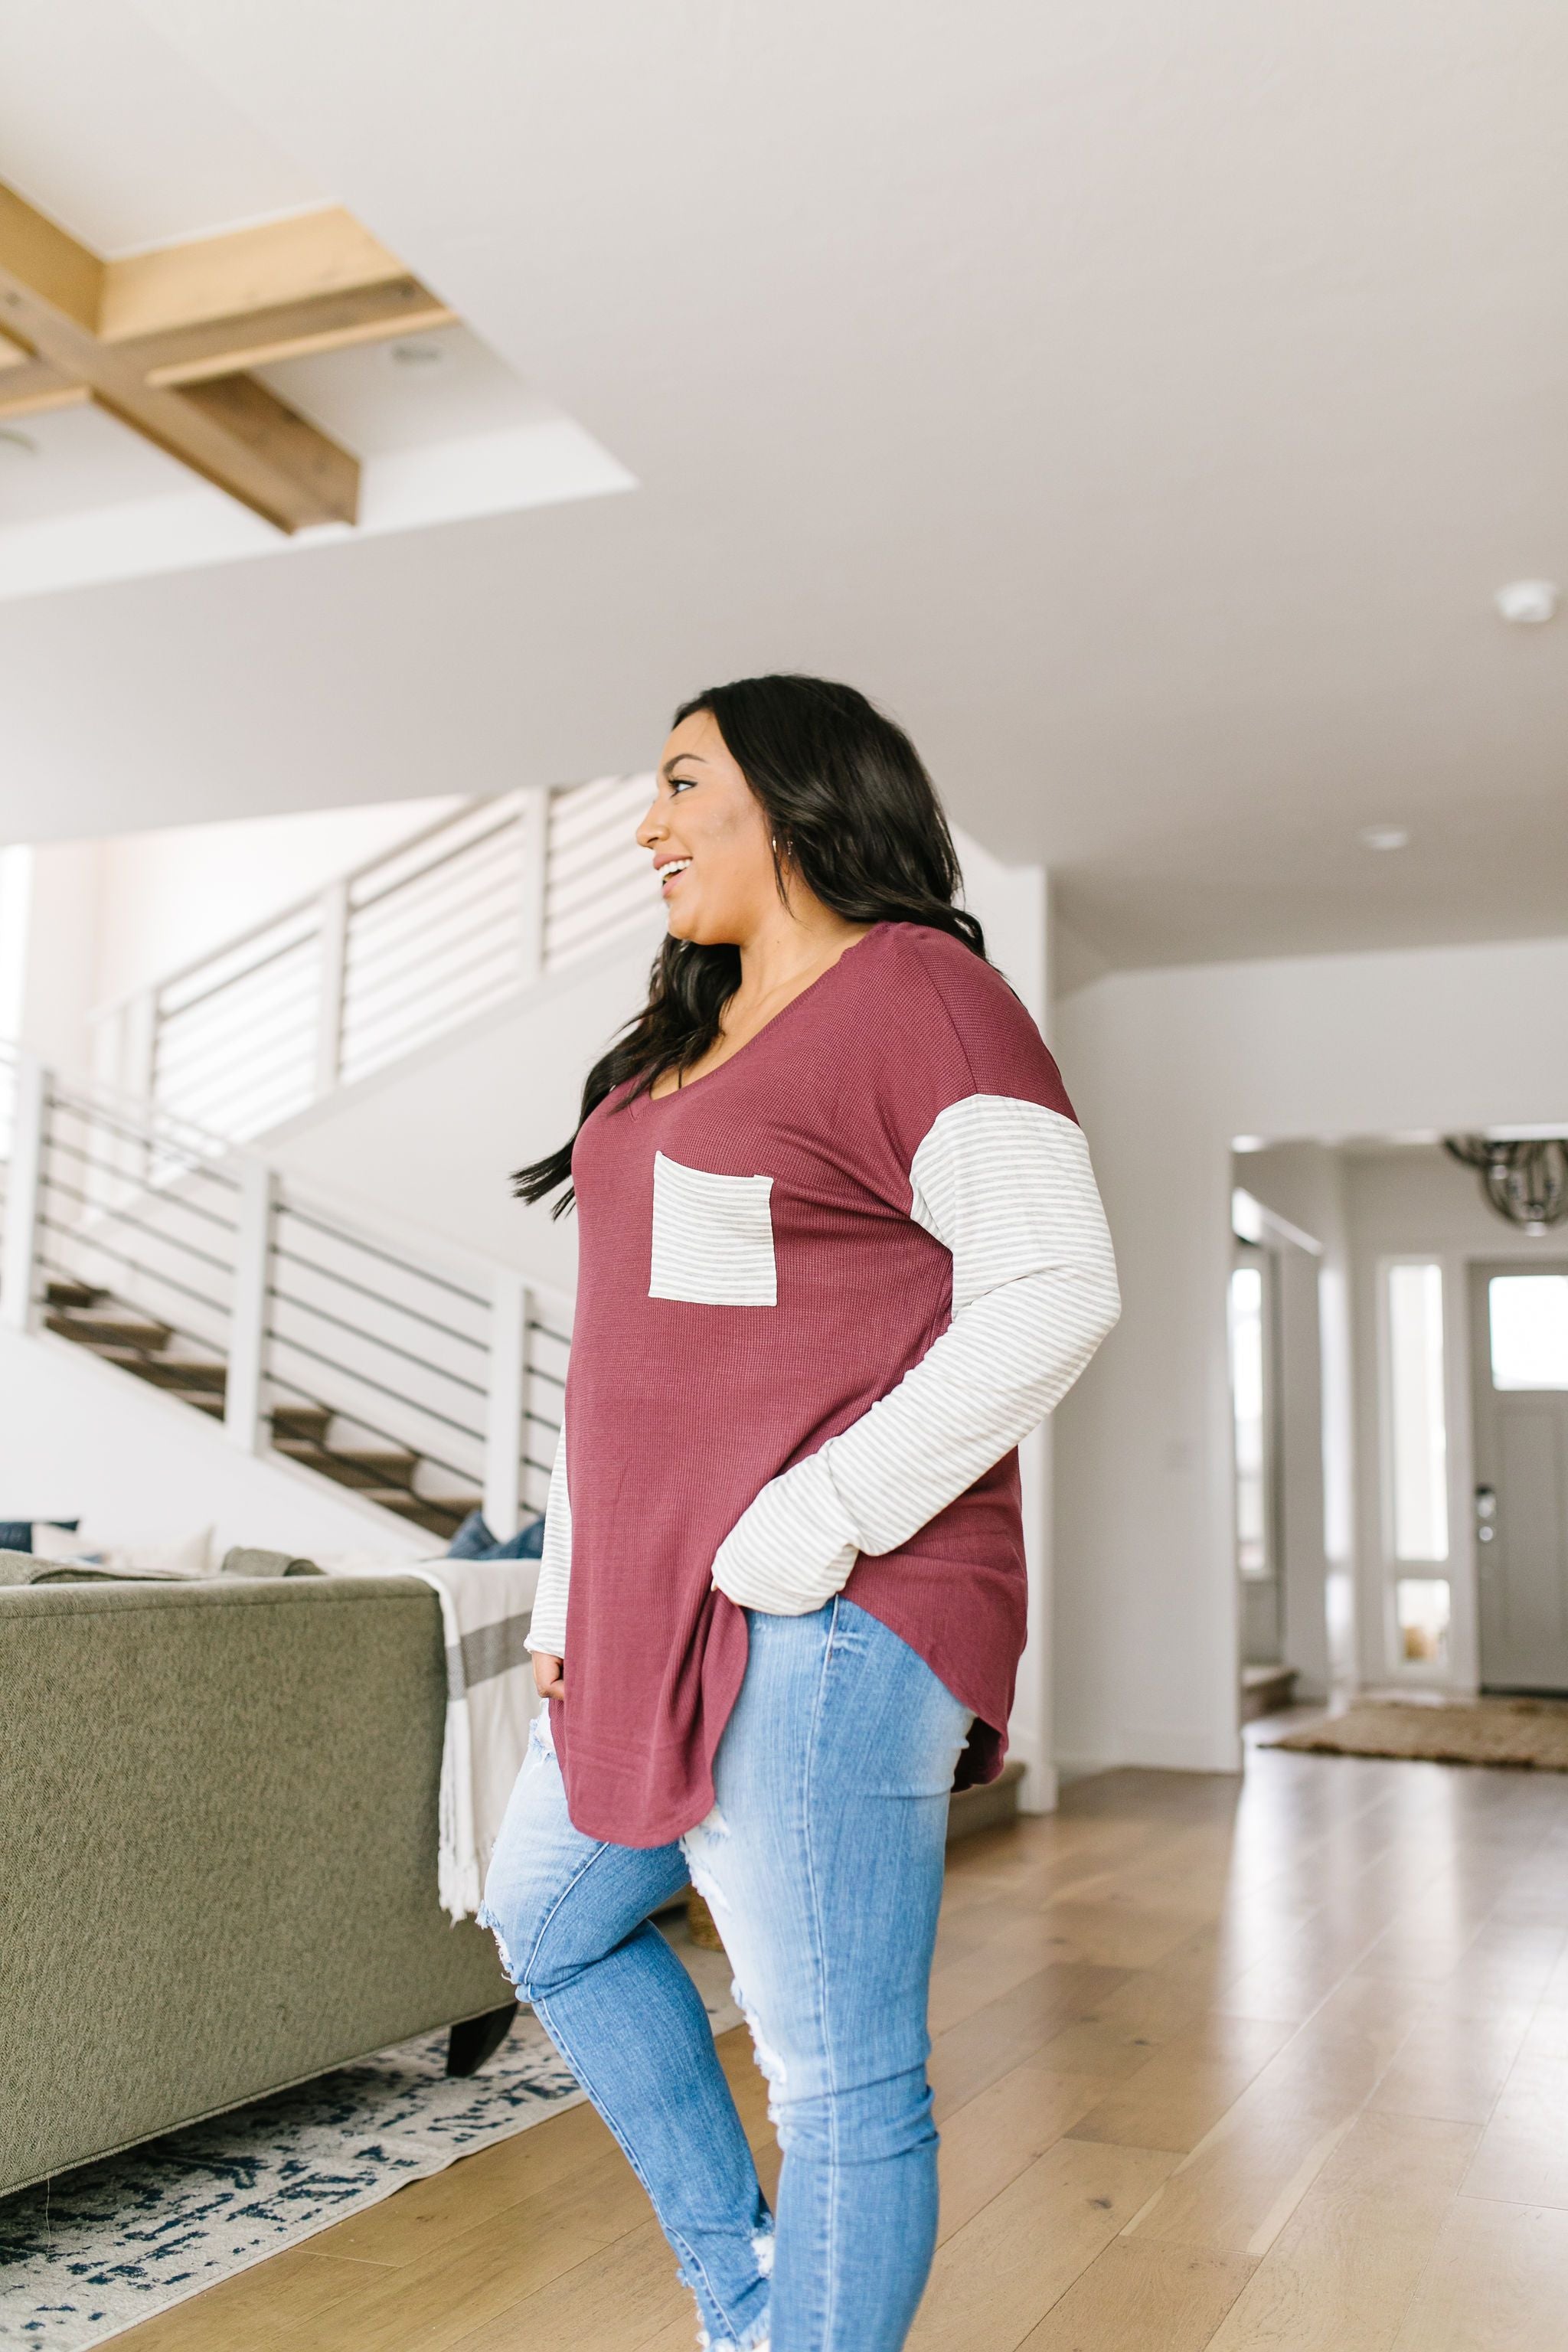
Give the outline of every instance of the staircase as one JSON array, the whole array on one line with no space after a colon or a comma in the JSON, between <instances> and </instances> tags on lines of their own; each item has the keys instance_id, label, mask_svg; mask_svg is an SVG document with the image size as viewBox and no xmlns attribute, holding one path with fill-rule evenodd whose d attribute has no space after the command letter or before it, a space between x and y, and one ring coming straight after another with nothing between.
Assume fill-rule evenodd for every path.
<instances>
[{"instance_id":1,"label":"staircase","mask_svg":"<svg viewBox=\"0 0 1568 2352\"><path fill-rule=\"evenodd\" d=\"M529 1009L534 984L662 929L662 909L634 830L654 788L645 774L477 800L95 1017L96 1086L68 1083L0 1046L0 1213L10 1202L0 1286L0 1320L67 1342L222 1426L239 1444L285 1462L445 1542L476 1506L502 1537L544 1506L571 1330L569 1301L425 1236L398 1238L315 1198L249 1147L339 1103L360 1082L509 1003Z\"/></svg>"},{"instance_id":2,"label":"staircase","mask_svg":"<svg viewBox=\"0 0 1568 2352\"><path fill-rule=\"evenodd\" d=\"M536 982L592 961L663 918L635 827L652 793L652 778L634 775L475 801L95 1018L97 1085L76 1085L0 1045L0 1321L74 1347L218 1424L239 1444L352 1493L362 1506L445 1542L476 1506L503 1538L543 1505L560 1418L572 1311L567 1299L447 1244L380 1227L319 1197L246 1147L511 1000L526 1008Z\"/></svg>"},{"instance_id":3,"label":"staircase","mask_svg":"<svg viewBox=\"0 0 1568 2352\"><path fill-rule=\"evenodd\" d=\"M52 1280L45 1284L43 1328L190 1407L221 1422L226 1407L227 1369L223 1360L182 1350L170 1352L176 1337L171 1326L145 1319L110 1294L83 1283ZM416 1490L422 1458L412 1450L363 1448L332 1440L335 1416L328 1406L274 1404L266 1412L272 1452L348 1488L444 1540L449 1540L469 1512L483 1506L479 1491L437 1498Z\"/></svg>"},{"instance_id":4,"label":"staircase","mask_svg":"<svg viewBox=\"0 0 1568 2352\"><path fill-rule=\"evenodd\" d=\"M543 1507L560 1420L570 1336L570 1301L503 1268L307 1194L270 1163L155 1110L62 1080L28 1057L0 1047L0 1320L76 1349L220 1426L237 1444L351 1492L371 1517L383 1512L445 1544L476 1507L502 1538Z\"/></svg>"}]
</instances>

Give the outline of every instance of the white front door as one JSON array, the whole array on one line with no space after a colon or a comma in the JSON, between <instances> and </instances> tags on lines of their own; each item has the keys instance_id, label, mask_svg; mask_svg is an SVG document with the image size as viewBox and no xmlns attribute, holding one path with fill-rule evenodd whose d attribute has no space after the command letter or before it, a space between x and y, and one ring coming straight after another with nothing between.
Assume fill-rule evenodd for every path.
<instances>
[{"instance_id":1,"label":"white front door","mask_svg":"<svg viewBox=\"0 0 1568 2352\"><path fill-rule=\"evenodd\" d=\"M1471 1274L1475 1432L1475 1525L1479 1601L1480 1680L1489 1690L1568 1692L1568 1263L1516 1260L1474 1265Z\"/></svg>"}]
</instances>

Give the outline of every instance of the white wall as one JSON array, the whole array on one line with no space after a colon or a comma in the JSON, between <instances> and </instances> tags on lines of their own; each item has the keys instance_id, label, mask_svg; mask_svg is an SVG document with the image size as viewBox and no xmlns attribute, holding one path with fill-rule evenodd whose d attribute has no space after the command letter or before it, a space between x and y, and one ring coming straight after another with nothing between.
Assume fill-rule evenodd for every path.
<instances>
[{"instance_id":1,"label":"white wall","mask_svg":"<svg viewBox=\"0 0 1568 2352\"><path fill-rule=\"evenodd\" d=\"M100 845L90 842L43 844L25 852L19 864L25 877L24 943L16 960L20 974L10 1008L20 1040L55 1066L80 1070L88 1066L89 1032L88 1016L96 999Z\"/></svg>"},{"instance_id":2,"label":"white wall","mask_svg":"<svg viewBox=\"0 0 1568 2352\"><path fill-rule=\"evenodd\" d=\"M32 850L25 845L0 849L0 1038L16 1038L20 1033L26 986L32 881Z\"/></svg>"},{"instance_id":3,"label":"white wall","mask_svg":"<svg viewBox=\"0 0 1568 2352\"><path fill-rule=\"evenodd\" d=\"M1068 1085L1086 1127L1118 1251L1125 1307L1121 1323L1057 1415L1057 1752L1078 1765L1131 1762L1223 1770L1237 1767L1237 1611L1225 1307L1232 1139L1452 1132L1509 1123L1568 1120L1568 940L1303 959L1108 975L1061 1002L1055 1024Z\"/></svg>"}]
</instances>

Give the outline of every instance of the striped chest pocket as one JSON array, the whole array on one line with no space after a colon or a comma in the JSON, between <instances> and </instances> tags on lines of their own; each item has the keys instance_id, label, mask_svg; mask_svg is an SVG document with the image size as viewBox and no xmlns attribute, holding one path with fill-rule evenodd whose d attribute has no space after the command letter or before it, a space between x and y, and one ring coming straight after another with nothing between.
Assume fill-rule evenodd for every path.
<instances>
[{"instance_id":1,"label":"striped chest pocket","mask_svg":"<svg viewBox=\"0 0 1568 2352\"><path fill-rule=\"evenodd\" d=\"M767 1176L729 1176L690 1167L656 1151L654 1172L650 1297L710 1305L773 1306L778 1302L770 1198L773 1179Z\"/></svg>"}]
</instances>

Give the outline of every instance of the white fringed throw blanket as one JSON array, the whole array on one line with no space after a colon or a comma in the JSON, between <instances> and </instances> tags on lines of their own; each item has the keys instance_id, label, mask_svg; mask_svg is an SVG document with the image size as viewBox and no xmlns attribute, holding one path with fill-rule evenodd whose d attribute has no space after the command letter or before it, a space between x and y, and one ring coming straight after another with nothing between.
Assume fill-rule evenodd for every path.
<instances>
[{"instance_id":1,"label":"white fringed throw blanket","mask_svg":"<svg viewBox=\"0 0 1568 2352\"><path fill-rule=\"evenodd\" d=\"M474 1561L443 1558L414 1562L355 1554L317 1556L317 1565L329 1574L410 1575L428 1584L437 1595L443 1617L447 1688L439 1802L438 1894L442 1906L455 1920L475 1913L509 1797L521 1766L537 1703L531 1655L525 1648L537 1563L531 1560Z\"/></svg>"}]
</instances>

